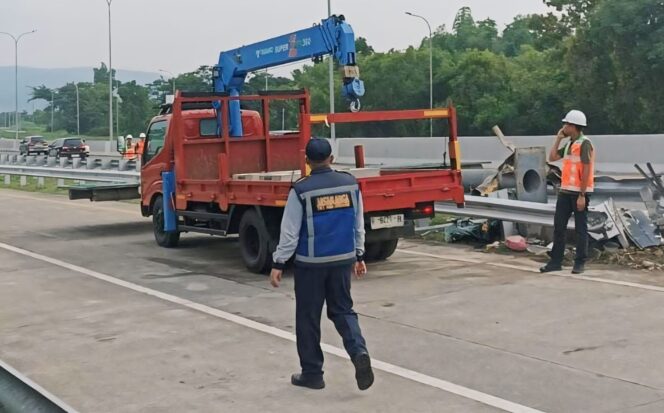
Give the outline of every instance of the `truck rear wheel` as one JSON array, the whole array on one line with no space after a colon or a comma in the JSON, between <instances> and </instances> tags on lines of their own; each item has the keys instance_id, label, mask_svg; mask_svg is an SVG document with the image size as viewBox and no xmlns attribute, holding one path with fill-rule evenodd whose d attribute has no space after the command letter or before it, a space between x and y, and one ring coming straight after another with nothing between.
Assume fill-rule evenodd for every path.
<instances>
[{"instance_id":1,"label":"truck rear wheel","mask_svg":"<svg viewBox=\"0 0 664 413\"><path fill-rule=\"evenodd\" d=\"M272 253L276 247L276 242L270 234L264 221L255 210L248 210L243 215L239 225L239 238L241 253L246 266L249 270L255 273L266 273L270 268L272 264Z\"/></svg>"},{"instance_id":2,"label":"truck rear wheel","mask_svg":"<svg viewBox=\"0 0 664 413\"><path fill-rule=\"evenodd\" d=\"M153 230L155 239L158 245L163 247L170 248L176 247L179 241L180 236L180 232L168 232L164 231L164 221L163 200L162 196L158 196L155 200L153 208Z\"/></svg>"},{"instance_id":3,"label":"truck rear wheel","mask_svg":"<svg viewBox=\"0 0 664 413\"><path fill-rule=\"evenodd\" d=\"M390 257L395 251L397 247L398 243L398 238L396 239L392 239L381 241L377 241L366 244L365 259L368 261L381 261L386 259Z\"/></svg>"}]
</instances>

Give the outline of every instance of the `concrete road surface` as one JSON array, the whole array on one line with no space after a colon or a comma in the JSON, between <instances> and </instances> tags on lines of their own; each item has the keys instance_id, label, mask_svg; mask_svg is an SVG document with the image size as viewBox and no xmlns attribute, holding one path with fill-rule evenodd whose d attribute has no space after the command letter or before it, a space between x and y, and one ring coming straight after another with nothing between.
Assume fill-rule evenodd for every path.
<instances>
[{"instance_id":1,"label":"concrete road surface","mask_svg":"<svg viewBox=\"0 0 664 413\"><path fill-rule=\"evenodd\" d=\"M320 392L290 386L289 375L299 369L293 337L294 305L291 274L287 274L281 289L272 289L265 277L247 272L241 263L236 239L183 234L180 248L169 250L158 247L153 240L150 220L140 217L137 204L73 202L61 197L0 189L0 358L80 412L374 412L468 412L503 411L590 412L664 412L664 274L594 268L582 277L570 277L569 272L540 276L536 263L524 258L478 253L464 247L427 245L403 240L396 254L386 262L369 265L368 277L353 283L354 302L376 368L376 382L368 392L357 391L351 363L344 357L340 340L327 318L322 321L326 355L325 376L327 387Z\"/></svg>"}]
</instances>

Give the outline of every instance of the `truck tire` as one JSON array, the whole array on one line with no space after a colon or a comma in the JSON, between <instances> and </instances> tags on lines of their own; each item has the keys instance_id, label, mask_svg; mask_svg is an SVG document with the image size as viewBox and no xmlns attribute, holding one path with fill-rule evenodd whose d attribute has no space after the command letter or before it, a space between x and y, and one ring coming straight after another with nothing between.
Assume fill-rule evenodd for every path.
<instances>
[{"instance_id":1,"label":"truck tire","mask_svg":"<svg viewBox=\"0 0 664 413\"><path fill-rule=\"evenodd\" d=\"M162 196L158 196L155 200L153 208L153 217L152 215L154 237L158 245L167 248L172 248L177 246L180 238L180 232L168 232L164 231L164 223L163 200Z\"/></svg>"},{"instance_id":2,"label":"truck tire","mask_svg":"<svg viewBox=\"0 0 664 413\"><path fill-rule=\"evenodd\" d=\"M377 260L385 260L391 256L392 256L396 249L398 244L398 238L396 239L392 239L380 242L380 252L378 255Z\"/></svg>"},{"instance_id":3,"label":"truck tire","mask_svg":"<svg viewBox=\"0 0 664 413\"><path fill-rule=\"evenodd\" d=\"M366 243L365 248L365 259L368 261L381 261L386 259L390 257L395 251L398 244L398 239L389 239L389 240L370 242L372 243Z\"/></svg>"},{"instance_id":4,"label":"truck tire","mask_svg":"<svg viewBox=\"0 0 664 413\"><path fill-rule=\"evenodd\" d=\"M242 217L239 226L239 240L242 257L247 268L254 273L265 273L270 269L272 262L272 253L276 247L276 242L270 234L264 221L255 210L247 210Z\"/></svg>"}]
</instances>

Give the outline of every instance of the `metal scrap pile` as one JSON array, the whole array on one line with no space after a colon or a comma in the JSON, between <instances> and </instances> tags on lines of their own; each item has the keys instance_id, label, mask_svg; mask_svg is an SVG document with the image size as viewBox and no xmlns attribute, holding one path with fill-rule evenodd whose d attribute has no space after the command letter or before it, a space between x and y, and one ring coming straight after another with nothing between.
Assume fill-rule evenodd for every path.
<instances>
[{"instance_id":1,"label":"metal scrap pile","mask_svg":"<svg viewBox=\"0 0 664 413\"><path fill-rule=\"evenodd\" d=\"M496 127L494 131L500 140L512 153L498 168L495 174L486 177L482 183L471 189L472 196L467 194L465 208L459 210L456 206L441 203L436 206L436 212L457 216L492 219L502 221L504 239L517 233L530 237L529 244L544 246L551 241L555 205L547 202L552 189L560 184L560 170L554 165L546 162L546 151L544 147L518 148L506 141L500 129ZM634 165L646 180L625 179L625 189L633 193L640 188L640 195L647 210L618 208L612 197L605 198L604 202L589 207L588 229L595 246L602 250L605 244L609 243L623 249L618 253L614 254L621 264L639 260L648 264L645 268L656 268L660 265L658 260L644 258L633 251L651 249L658 254L663 250L657 248L664 245L664 185L660 174L648 163L648 175L638 165ZM609 177L604 181L599 180L612 190L624 184ZM573 218L568 225L568 229L574 229Z\"/></svg>"}]
</instances>

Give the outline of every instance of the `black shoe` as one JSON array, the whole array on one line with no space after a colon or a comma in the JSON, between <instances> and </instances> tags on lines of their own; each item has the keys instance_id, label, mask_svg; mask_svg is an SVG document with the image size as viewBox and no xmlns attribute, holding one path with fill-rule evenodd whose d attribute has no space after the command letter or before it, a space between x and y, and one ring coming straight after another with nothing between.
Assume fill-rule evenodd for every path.
<instances>
[{"instance_id":1,"label":"black shoe","mask_svg":"<svg viewBox=\"0 0 664 413\"><path fill-rule=\"evenodd\" d=\"M547 264L543 266L539 269L541 273L546 273L548 272L561 271L562 269L563 268L559 265L554 265L550 263L547 263Z\"/></svg>"},{"instance_id":2,"label":"black shoe","mask_svg":"<svg viewBox=\"0 0 664 413\"><path fill-rule=\"evenodd\" d=\"M370 356L366 353L362 353L355 356L352 360L352 362L355 367L356 372L355 375L358 387L361 391L370 388L374 381L374 375L371 367Z\"/></svg>"},{"instance_id":3,"label":"black shoe","mask_svg":"<svg viewBox=\"0 0 664 413\"><path fill-rule=\"evenodd\" d=\"M291 383L296 386L304 387L317 390L325 388L325 383L322 377L307 377L301 374L293 374L291 377Z\"/></svg>"},{"instance_id":4,"label":"black shoe","mask_svg":"<svg viewBox=\"0 0 664 413\"><path fill-rule=\"evenodd\" d=\"M575 263L572 270L572 274L582 274L584 271L584 263Z\"/></svg>"}]
</instances>

